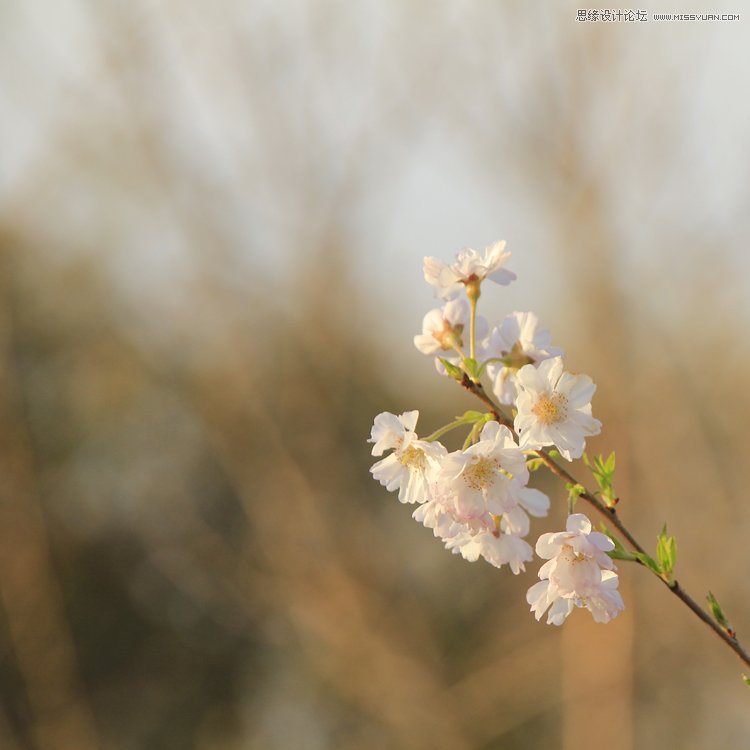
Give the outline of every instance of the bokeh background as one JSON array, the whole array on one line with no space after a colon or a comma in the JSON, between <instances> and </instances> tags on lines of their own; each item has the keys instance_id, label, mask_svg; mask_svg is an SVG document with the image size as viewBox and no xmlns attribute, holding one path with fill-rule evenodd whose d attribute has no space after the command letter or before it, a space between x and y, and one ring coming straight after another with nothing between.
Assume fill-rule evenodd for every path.
<instances>
[{"instance_id":1,"label":"bokeh background","mask_svg":"<svg viewBox=\"0 0 750 750\"><path fill-rule=\"evenodd\" d=\"M700 600L711 588L741 635L750 640L747 461L749 438L750 207L749 152L750 18L739 1L720 10L741 13L740 22L581 24L572 3L177 0L7 2L0 3L0 744L2 750L232 750L576 748L744 748L750 733L750 696L735 656L644 570L621 566L626 612L606 628L577 611L561 630L534 621L523 598L538 565L521 577L452 556L369 476L369 430L375 413L419 408L426 432L475 405L410 345L434 299L421 278L421 258L507 239L519 281L484 293L481 310L493 320L515 309L537 311L574 369L589 373L600 386L593 407L606 426L589 450L617 450L621 517L649 547L665 520L679 542L678 578ZM565 489L541 475L535 481L553 497L551 520L535 523L532 534L562 525ZM710 12L709 3L659 1L649 12Z\"/></svg>"}]
</instances>

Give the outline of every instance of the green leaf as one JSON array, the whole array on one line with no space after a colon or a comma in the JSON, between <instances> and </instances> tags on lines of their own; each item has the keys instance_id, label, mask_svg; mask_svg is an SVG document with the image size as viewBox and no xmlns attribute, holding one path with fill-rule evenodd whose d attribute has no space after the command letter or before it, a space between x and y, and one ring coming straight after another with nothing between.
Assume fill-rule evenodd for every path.
<instances>
[{"instance_id":1,"label":"green leaf","mask_svg":"<svg viewBox=\"0 0 750 750\"><path fill-rule=\"evenodd\" d=\"M604 523L600 523L600 531L605 534L614 543L614 549L608 552L607 553L610 558L632 562L637 560L635 554L626 549L617 537L611 533Z\"/></svg>"},{"instance_id":2,"label":"green leaf","mask_svg":"<svg viewBox=\"0 0 750 750\"><path fill-rule=\"evenodd\" d=\"M532 472L537 470L544 466L544 461L540 458L528 458L526 462L527 468Z\"/></svg>"},{"instance_id":3,"label":"green leaf","mask_svg":"<svg viewBox=\"0 0 750 750\"><path fill-rule=\"evenodd\" d=\"M463 360L463 365L464 369L471 379L475 382L479 380L481 374L479 364L475 358L468 357Z\"/></svg>"},{"instance_id":4,"label":"green leaf","mask_svg":"<svg viewBox=\"0 0 750 750\"><path fill-rule=\"evenodd\" d=\"M623 548L624 549L615 549L606 553L610 558L632 562L638 560L634 553L632 553Z\"/></svg>"},{"instance_id":5,"label":"green leaf","mask_svg":"<svg viewBox=\"0 0 750 750\"><path fill-rule=\"evenodd\" d=\"M613 507L617 502L617 498L614 491L613 484L613 479L616 461L615 454L613 451L606 460L601 455L594 457L593 462L585 453L583 457L585 464L590 470L596 481L599 488L599 493L608 507Z\"/></svg>"},{"instance_id":6,"label":"green leaf","mask_svg":"<svg viewBox=\"0 0 750 750\"><path fill-rule=\"evenodd\" d=\"M634 552L633 554L636 559L653 572L657 575L661 577L662 571L658 563L646 553Z\"/></svg>"},{"instance_id":7,"label":"green leaf","mask_svg":"<svg viewBox=\"0 0 750 750\"><path fill-rule=\"evenodd\" d=\"M467 410L463 415L455 417L457 421L460 420L469 423L478 421L481 419L486 419L488 413L472 410Z\"/></svg>"},{"instance_id":8,"label":"green leaf","mask_svg":"<svg viewBox=\"0 0 750 750\"><path fill-rule=\"evenodd\" d=\"M662 531L657 538L657 558L662 571L671 582L676 559L676 543L675 538L667 535L667 528L665 523Z\"/></svg>"},{"instance_id":9,"label":"green leaf","mask_svg":"<svg viewBox=\"0 0 750 750\"><path fill-rule=\"evenodd\" d=\"M717 622L729 635L734 636L734 629L724 613L722 608L713 594L709 591L706 598L708 602L712 615Z\"/></svg>"},{"instance_id":10,"label":"green leaf","mask_svg":"<svg viewBox=\"0 0 750 750\"><path fill-rule=\"evenodd\" d=\"M442 363L445 368L448 375L452 378L460 382L463 380L464 373L462 369L450 362L445 358L439 357L440 362Z\"/></svg>"},{"instance_id":11,"label":"green leaf","mask_svg":"<svg viewBox=\"0 0 750 750\"><path fill-rule=\"evenodd\" d=\"M750 686L750 676L749 678L746 674L742 673L741 676L743 681L745 685Z\"/></svg>"}]
</instances>

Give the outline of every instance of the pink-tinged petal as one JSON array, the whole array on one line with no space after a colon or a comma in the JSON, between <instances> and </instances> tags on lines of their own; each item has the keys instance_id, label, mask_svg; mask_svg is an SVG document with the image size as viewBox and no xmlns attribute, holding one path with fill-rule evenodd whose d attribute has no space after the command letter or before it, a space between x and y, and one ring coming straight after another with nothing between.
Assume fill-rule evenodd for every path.
<instances>
[{"instance_id":1,"label":"pink-tinged petal","mask_svg":"<svg viewBox=\"0 0 750 750\"><path fill-rule=\"evenodd\" d=\"M524 508L533 516L538 517L543 517L547 515L550 505L549 497L537 489L525 487L519 491L519 501Z\"/></svg>"},{"instance_id":2,"label":"pink-tinged petal","mask_svg":"<svg viewBox=\"0 0 750 750\"><path fill-rule=\"evenodd\" d=\"M582 436L598 434L601 428L601 423L591 416L591 408L588 404L587 406L579 409L569 410L568 415L568 420L565 426L575 426Z\"/></svg>"},{"instance_id":3,"label":"pink-tinged petal","mask_svg":"<svg viewBox=\"0 0 750 750\"><path fill-rule=\"evenodd\" d=\"M436 331L439 332L443 330L443 320L444 322L443 311L439 308L434 308L424 315L422 326L423 333L431 333Z\"/></svg>"},{"instance_id":4,"label":"pink-tinged petal","mask_svg":"<svg viewBox=\"0 0 750 750\"><path fill-rule=\"evenodd\" d=\"M510 511L518 505L511 493L510 479L502 475L496 477L492 486L484 490L485 501L487 510L494 515L501 515Z\"/></svg>"},{"instance_id":5,"label":"pink-tinged petal","mask_svg":"<svg viewBox=\"0 0 750 750\"><path fill-rule=\"evenodd\" d=\"M537 423L532 423L532 425L523 431L518 430L520 438L518 447L522 450L532 450L551 445L552 441L547 437L546 430Z\"/></svg>"},{"instance_id":6,"label":"pink-tinged petal","mask_svg":"<svg viewBox=\"0 0 750 750\"><path fill-rule=\"evenodd\" d=\"M590 597L586 602L586 606L590 611L595 621L601 623L607 623L619 614L624 608L624 603L619 592L608 586L606 587L602 586L597 594Z\"/></svg>"},{"instance_id":7,"label":"pink-tinged petal","mask_svg":"<svg viewBox=\"0 0 750 750\"><path fill-rule=\"evenodd\" d=\"M525 542L513 536L502 534L497 537L493 533L484 532L475 537L480 546L481 554L487 562L499 568L506 564L510 565L512 572L517 573L524 569L524 561L532 560L531 550Z\"/></svg>"},{"instance_id":8,"label":"pink-tinged petal","mask_svg":"<svg viewBox=\"0 0 750 750\"><path fill-rule=\"evenodd\" d=\"M520 313L512 313L505 318L500 324L493 329L493 346L496 346L497 355L508 353L512 350L513 346L519 339L520 333L517 317Z\"/></svg>"},{"instance_id":9,"label":"pink-tinged petal","mask_svg":"<svg viewBox=\"0 0 750 750\"><path fill-rule=\"evenodd\" d=\"M557 557L553 557L553 558L546 561L540 568L538 572L538 577L541 579L548 579L552 576L557 565Z\"/></svg>"},{"instance_id":10,"label":"pink-tinged petal","mask_svg":"<svg viewBox=\"0 0 750 750\"><path fill-rule=\"evenodd\" d=\"M386 450L396 447L403 436L403 426L396 415L388 412L382 412L375 417L371 432L371 436L368 441L375 444L372 450L372 455L381 455Z\"/></svg>"},{"instance_id":11,"label":"pink-tinged petal","mask_svg":"<svg viewBox=\"0 0 750 750\"><path fill-rule=\"evenodd\" d=\"M602 424L601 421L595 418L591 418L590 423L584 427L588 436L593 436L597 435L601 433Z\"/></svg>"},{"instance_id":12,"label":"pink-tinged petal","mask_svg":"<svg viewBox=\"0 0 750 750\"><path fill-rule=\"evenodd\" d=\"M529 311L525 312L516 312L512 314L515 316L518 331L517 335L517 339L521 344L530 343L535 339L536 329L538 325L538 318L535 313Z\"/></svg>"},{"instance_id":13,"label":"pink-tinged petal","mask_svg":"<svg viewBox=\"0 0 750 750\"><path fill-rule=\"evenodd\" d=\"M417 409L412 411L405 412L399 416L399 420L403 425L406 430L414 431L418 420L419 412Z\"/></svg>"},{"instance_id":14,"label":"pink-tinged petal","mask_svg":"<svg viewBox=\"0 0 750 750\"><path fill-rule=\"evenodd\" d=\"M486 503L483 495L481 491L468 489L455 497L454 502L454 511L457 520L465 522L473 520L482 519L487 513Z\"/></svg>"},{"instance_id":15,"label":"pink-tinged petal","mask_svg":"<svg viewBox=\"0 0 750 750\"><path fill-rule=\"evenodd\" d=\"M405 484L402 482L399 493L398 498L400 502L409 504L422 503L428 499L429 491L429 487L423 473L415 469L409 470L409 476L408 480Z\"/></svg>"},{"instance_id":16,"label":"pink-tinged petal","mask_svg":"<svg viewBox=\"0 0 750 750\"><path fill-rule=\"evenodd\" d=\"M443 459L441 463L442 473L442 478L448 482L451 482L458 478L468 462L468 457L462 451L458 450L447 454Z\"/></svg>"},{"instance_id":17,"label":"pink-tinged petal","mask_svg":"<svg viewBox=\"0 0 750 750\"><path fill-rule=\"evenodd\" d=\"M472 248L466 247L459 251L456 257L456 262L451 267L452 271L459 277L466 278L473 274L478 274L483 266L478 252Z\"/></svg>"},{"instance_id":18,"label":"pink-tinged petal","mask_svg":"<svg viewBox=\"0 0 750 750\"><path fill-rule=\"evenodd\" d=\"M480 434L480 442L494 442L500 438L504 437L503 429L509 436L510 434L508 428L494 420L488 422L484 425Z\"/></svg>"},{"instance_id":19,"label":"pink-tinged petal","mask_svg":"<svg viewBox=\"0 0 750 750\"><path fill-rule=\"evenodd\" d=\"M505 553L507 558L507 562L513 573L515 575L525 571L525 562L529 562L533 560L533 551L529 544L523 539L517 536L511 535L501 535L505 549Z\"/></svg>"},{"instance_id":20,"label":"pink-tinged petal","mask_svg":"<svg viewBox=\"0 0 750 750\"><path fill-rule=\"evenodd\" d=\"M517 396L515 401L515 405L518 411L514 422L524 425L537 422L532 410L534 401L529 392L522 390L516 372L514 384L517 390Z\"/></svg>"},{"instance_id":21,"label":"pink-tinged petal","mask_svg":"<svg viewBox=\"0 0 750 750\"><path fill-rule=\"evenodd\" d=\"M563 458L567 461L570 462L577 458L580 458L580 455L578 456L573 455L568 451L561 449L560 448L559 452L562 458Z\"/></svg>"},{"instance_id":22,"label":"pink-tinged petal","mask_svg":"<svg viewBox=\"0 0 750 750\"><path fill-rule=\"evenodd\" d=\"M615 546L614 542L604 533L594 531L588 534L588 541L603 552L607 552L613 550Z\"/></svg>"},{"instance_id":23,"label":"pink-tinged petal","mask_svg":"<svg viewBox=\"0 0 750 750\"><path fill-rule=\"evenodd\" d=\"M437 522L437 517L442 511L438 502L433 501L429 501L422 504L418 505L412 514L412 518L429 528L433 528Z\"/></svg>"},{"instance_id":24,"label":"pink-tinged petal","mask_svg":"<svg viewBox=\"0 0 750 750\"><path fill-rule=\"evenodd\" d=\"M571 430L576 429L582 438L589 437L600 434L602 425L600 421L591 416L591 408L588 404L586 407L574 410L569 410L568 416L568 420L565 424L565 428Z\"/></svg>"},{"instance_id":25,"label":"pink-tinged petal","mask_svg":"<svg viewBox=\"0 0 750 750\"><path fill-rule=\"evenodd\" d=\"M578 513L569 515L566 524L566 529L568 533L583 534L590 534L592 527L590 520L583 514Z\"/></svg>"},{"instance_id":26,"label":"pink-tinged petal","mask_svg":"<svg viewBox=\"0 0 750 750\"><path fill-rule=\"evenodd\" d=\"M444 299L450 299L460 294L463 288L461 281L461 276L455 272L452 268L444 267L441 271L438 279L438 283L436 289L438 296Z\"/></svg>"},{"instance_id":27,"label":"pink-tinged petal","mask_svg":"<svg viewBox=\"0 0 750 750\"><path fill-rule=\"evenodd\" d=\"M569 403L572 408L578 408L590 403L592 399L597 387L589 376L585 375L579 375L575 376L566 372L566 393ZM562 391L562 380L561 378L560 390ZM568 377L571 381L567 381Z\"/></svg>"},{"instance_id":28,"label":"pink-tinged petal","mask_svg":"<svg viewBox=\"0 0 750 750\"><path fill-rule=\"evenodd\" d=\"M574 606L573 600L569 599L557 599L552 605L548 614L547 624L552 624L558 626L562 625L565 620L572 611Z\"/></svg>"},{"instance_id":29,"label":"pink-tinged petal","mask_svg":"<svg viewBox=\"0 0 750 750\"><path fill-rule=\"evenodd\" d=\"M529 588L526 595L526 600L528 604L532 605L532 611L541 607L544 602L546 602L549 585L549 581L539 581ZM546 609L546 605L541 611L537 617L538 621L541 617L541 616Z\"/></svg>"},{"instance_id":30,"label":"pink-tinged petal","mask_svg":"<svg viewBox=\"0 0 750 750\"><path fill-rule=\"evenodd\" d=\"M541 369L545 363L553 360L546 360L537 366L530 364L525 365L518 370L516 374L517 382L522 389L530 392L535 396L541 393L549 391L550 385L546 375Z\"/></svg>"},{"instance_id":31,"label":"pink-tinged petal","mask_svg":"<svg viewBox=\"0 0 750 750\"><path fill-rule=\"evenodd\" d=\"M516 481L524 486L529 480L529 472L525 458L519 449L511 450L506 449L498 452L499 457L502 468L509 472Z\"/></svg>"},{"instance_id":32,"label":"pink-tinged petal","mask_svg":"<svg viewBox=\"0 0 750 750\"><path fill-rule=\"evenodd\" d=\"M618 587L619 581L619 577L617 573L613 571L602 571L602 587L606 589L614 589Z\"/></svg>"},{"instance_id":33,"label":"pink-tinged petal","mask_svg":"<svg viewBox=\"0 0 750 750\"><path fill-rule=\"evenodd\" d=\"M493 382L492 389L494 394L501 404L508 406L512 405L516 402L518 395L516 384L515 372L510 369L496 365L489 365L487 371ZM526 414L522 417L530 421L532 418L530 414Z\"/></svg>"},{"instance_id":34,"label":"pink-tinged petal","mask_svg":"<svg viewBox=\"0 0 750 750\"><path fill-rule=\"evenodd\" d=\"M371 467L370 471L375 479L381 483L389 491L394 491L400 484L402 474L405 470L393 453L377 462Z\"/></svg>"},{"instance_id":35,"label":"pink-tinged petal","mask_svg":"<svg viewBox=\"0 0 750 750\"><path fill-rule=\"evenodd\" d=\"M582 454L584 443L583 437L577 427L573 427L569 429L569 425L564 424L552 424L547 426L548 434L558 449L574 455L580 450L578 457Z\"/></svg>"},{"instance_id":36,"label":"pink-tinged petal","mask_svg":"<svg viewBox=\"0 0 750 750\"><path fill-rule=\"evenodd\" d=\"M566 556L564 551L557 559L557 565L550 575L550 580L562 594L569 596L577 596L582 597L590 595L597 590L601 582L601 571L598 565L591 559L573 559L572 555Z\"/></svg>"},{"instance_id":37,"label":"pink-tinged petal","mask_svg":"<svg viewBox=\"0 0 750 750\"><path fill-rule=\"evenodd\" d=\"M441 317L440 326L442 329L442 321L447 320L453 328L458 325L469 325L470 309L468 302L462 298L452 300L448 301L441 312Z\"/></svg>"},{"instance_id":38,"label":"pink-tinged petal","mask_svg":"<svg viewBox=\"0 0 750 750\"><path fill-rule=\"evenodd\" d=\"M490 452L490 445L489 441L481 440L463 451L462 452L467 464L476 456L487 456Z\"/></svg>"},{"instance_id":39,"label":"pink-tinged petal","mask_svg":"<svg viewBox=\"0 0 750 750\"><path fill-rule=\"evenodd\" d=\"M555 389L558 381L564 372L564 367L562 357L555 357L544 360L537 365L540 378L544 378L546 390L550 388Z\"/></svg>"},{"instance_id":40,"label":"pink-tinged petal","mask_svg":"<svg viewBox=\"0 0 750 750\"><path fill-rule=\"evenodd\" d=\"M485 248L484 255L484 264L488 269L493 270L499 265L507 261L511 256L510 252L505 250L507 243L503 240L491 244Z\"/></svg>"},{"instance_id":41,"label":"pink-tinged petal","mask_svg":"<svg viewBox=\"0 0 750 750\"><path fill-rule=\"evenodd\" d=\"M428 355L432 355L442 350L440 343L430 334L423 334L425 333L415 335L413 340L416 348L421 353Z\"/></svg>"},{"instance_id":42,"label":"pink-tinged petal","mask_svg":"<svg viewBox=\"0 0 750 750\"><path fill-rule=\"evenodd\" d=\"M543 534L538 538L535 549L536 549L536 554L543 559L549 559L557 555L561 549L562 543L560 540L561 533L548 532Z\"/></svg>"},{"instance_id":43,"label":"pink-tinged petal","mask_svg":"<svg viewBox=\"0 0 750 750\"><path fill-rule=\"evenodd\" d=\"M442 271L445 267L443 263L439 259L429 256L431 257L424 257L423 264L423 270L425 281L429 284L435 286L438 282Z\"/></svg>"},{"instance_id":44,"label":"pink-tinged petal","mask_svg":"<svg viewBox=\"0 0 750 750\"><path fill-rule=\"evenodd\" d=\"M529 517L521 507L517 507L503 514L501 529L504 533L514 534L523 537L529 533L530 527Z\"/></svg>"},{"instance_id":45,"label":"pink-tinged petal","mask_svg":"<svg viewBox=\"0 0 750 750\"><path fill-rule=\"evenodd\" d=\"M481 546L475 537L467 537L454 540L448 540L446 543L446 548L460 554L465 559L470 562L477 561L481 553Z\"/></svg>"}]
</instances>

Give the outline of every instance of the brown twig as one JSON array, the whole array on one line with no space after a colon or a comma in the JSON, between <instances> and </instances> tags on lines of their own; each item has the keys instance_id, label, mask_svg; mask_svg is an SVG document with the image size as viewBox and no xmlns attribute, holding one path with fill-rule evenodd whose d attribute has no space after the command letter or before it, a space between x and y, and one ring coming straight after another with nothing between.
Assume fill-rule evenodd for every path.
<instances>
[{"instance_id":1,"label":"brown twig","mask_svg":"<svg viewBox=\"0 0 750 750\"><path fill-rule=\"evenodd\" d=\"M665 576L654 573L668 588L681 601L720 638L729 646L746 666L750 668L750 656L739 642L734 633L729 633L681 587L677 580L670 580ZM621 521L615 509L606 505L592 493L585 489L579 495L607 519L610 524L620 533L634 551L641 554L647 553ZM473 381L464 373L461 386L481 400L490 410L498 422L514 430L513 420L506 416L487 394L481 384ZM551 472L568 483L583 486L563 467L554 460L546 450L538 450L534 453L541 459ZM636 559L635 562L648 568L641 560Z\"/></svg>"}]
</instances>

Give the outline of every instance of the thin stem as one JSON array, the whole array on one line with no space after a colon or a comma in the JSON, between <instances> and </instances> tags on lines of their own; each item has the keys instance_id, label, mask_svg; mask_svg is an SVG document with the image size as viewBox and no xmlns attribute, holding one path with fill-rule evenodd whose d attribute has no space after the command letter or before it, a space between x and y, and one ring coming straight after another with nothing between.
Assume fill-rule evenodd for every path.
<instances>
[{"instance_id":1,"label":"thin stem","mask_svg":"<svg viewBox=\"0 0 750 750\"><path fill-rule=\"evenodd\" d=\"M454 348L457 353L461 356L462 360L466 360L466 356L463 350L458 344L454 344L453 348Z\"/></svg>"},{"instance_id":2,"label":"thin stem","mask_svg":"<svg viewBox=\"0 0 750 750\"><path fill-rule=\"evenodd\" d=\"M475 359L475 336L476 316L477 300L475 296L471 295L470 298L471 311L470 318L470 355L472 359Z\"/></svg>"},{"instance_id":3,"label":"thin stem","mask_svg":"<svg viewBox=\"0 0 750 750\"><path fill-rule=\"evenodd\" d=\"M433 441L450 431L464 425L475 425L479 419L475 417L469 418L465 415L436 430L428 436L420 439L429 442ZM483 421L487 421L487 417L485 417Z\"/></svg>"},{"instance_id":4,"label":"thin stem","mask_svg":"<svg viewBox=\"0 0 750 750\"><path fill-rule=\"evenodd\" d=\"M746 666L750 668L750 655L741 645L735 635L731 635L718 624L680 585L677 580L669 581L655 573L658 579L720 638L729 646ZM585 500L609 521L636 552L646 554L644 549L621 521L615 509L607 506L598 498L586 489L578 495ZM487 405L498 421L513 430L513 423L488 396L480 383L474 383L465 375L461 385ZM534 452L554 474L568 483L583 485L553 459L546 450L541 449ZM638 559L637 564L644 565Z\"/></svg>"}]
</instances>

